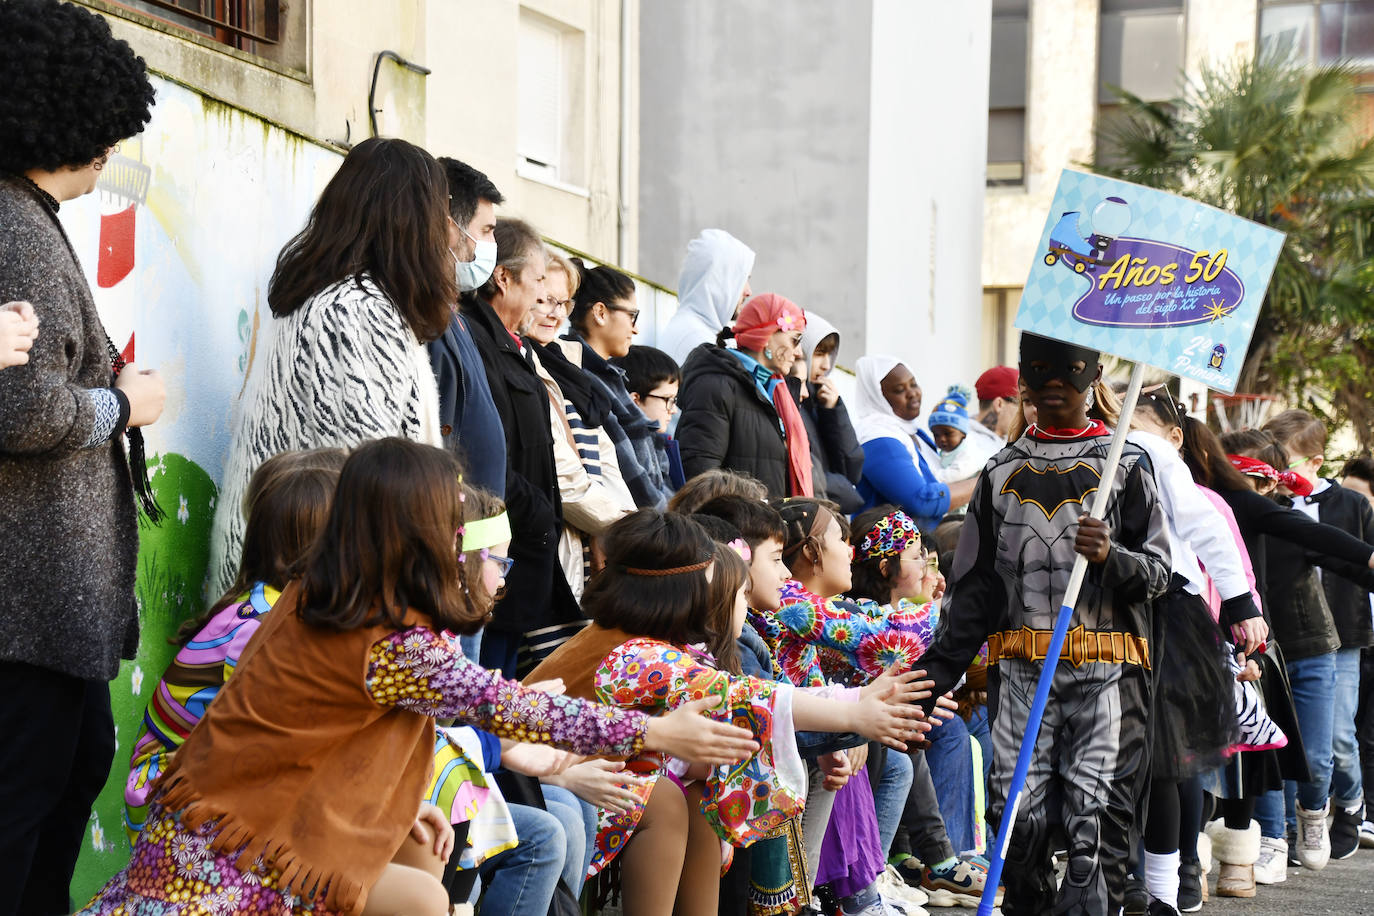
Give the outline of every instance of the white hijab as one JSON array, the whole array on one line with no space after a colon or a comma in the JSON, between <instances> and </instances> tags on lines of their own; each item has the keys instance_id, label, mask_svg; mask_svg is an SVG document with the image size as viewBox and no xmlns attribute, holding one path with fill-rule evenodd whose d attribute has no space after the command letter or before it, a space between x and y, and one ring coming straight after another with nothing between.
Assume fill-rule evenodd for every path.
<instances>
[{"instance_id":1,"label":"white hijab","mask_svg":"<svg viewBox=\"0 0 1374 916\"><path fill-rule=\"evenodd\" d=\"M857 360L855 368L857 381L855 399L851 412L856 433L861 444L880 438L892 438L901 442L915 459L917 454L914 436L920 425L919 419L903 420L896 415L881 389L882 380L898 366L906 365L903 360L887 355L865 355Z\"/></svg>"}]
</instances>

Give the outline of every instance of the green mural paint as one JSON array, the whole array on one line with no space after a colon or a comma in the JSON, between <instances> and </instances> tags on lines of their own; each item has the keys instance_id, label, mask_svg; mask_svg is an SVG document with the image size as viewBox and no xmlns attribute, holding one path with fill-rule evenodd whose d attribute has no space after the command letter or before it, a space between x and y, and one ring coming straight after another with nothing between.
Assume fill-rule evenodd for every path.
<instances>
[{"instance_id":1,"label":"green mural paint","mask_svg":"<svg viewBox=\"0 0 1374 916\"><path fill-rule=\"evenodd\" d=\"M211 527L218 490L205 470L180 454L155 455L149 462L150 477L158 501L168 516L159 528L141 522L136 592L141 624L141 639L137 660L123 662L119 676L109 685L117 738L116 754L108 780L92 812L71 892L75 904L82 905L116 872L126 864L131 850L123 825L123 791L133 744L140 730L144 710L162 674L175 655L175 647L167 642L183 621L200 613L207 606L202 585L209 562Z\"/></svg>"}]
</instances>

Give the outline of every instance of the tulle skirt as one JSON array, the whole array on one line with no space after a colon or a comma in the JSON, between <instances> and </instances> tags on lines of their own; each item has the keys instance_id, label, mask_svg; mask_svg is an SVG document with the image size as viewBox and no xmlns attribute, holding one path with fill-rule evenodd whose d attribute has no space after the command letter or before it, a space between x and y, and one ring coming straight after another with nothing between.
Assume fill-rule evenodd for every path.
<instances>
[{"instance_id":1,"label":"tulle skirt","mask_svg":"<svg viewBox=\"0 0 1374 916\"><path fill-rule=\"evenodd\" d=\"M1216 768L1224 762L1240 735L1234 700L1234 678L1227 660L1228 645L1202 598L1180 589L1171 589L1155 606L1151 656L1154 670L1152 778L1182 780Z\"/></svg>"}]
</instances>

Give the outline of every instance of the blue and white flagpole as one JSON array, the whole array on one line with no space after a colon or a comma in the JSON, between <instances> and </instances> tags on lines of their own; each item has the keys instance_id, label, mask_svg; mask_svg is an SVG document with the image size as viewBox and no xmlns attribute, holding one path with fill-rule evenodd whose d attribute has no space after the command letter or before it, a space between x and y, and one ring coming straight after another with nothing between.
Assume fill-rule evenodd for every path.
<instances>
[{"instance_id":1,"label":"blue and white flagpole","mask_svg":"<svg viewBox=\"0 0 1374 916\"><path fill-rule=\"evenodd\" d=\"M992 916L1008 847L1014 827L1029 766L1035 747L1065 638L1087 569L1087 558L1080 554L1076 558L1050 641L1007 794L995 844L991 852L985 890L978 909L979 916ZM1102 485L1097 489L1090 512L1091 518L1102 519L1106 511L1129 426L1142 385L1145 365L1137 362L1133 368L1118 424L1114 431L1101 479Z\"/></svg>"}]
</instances>

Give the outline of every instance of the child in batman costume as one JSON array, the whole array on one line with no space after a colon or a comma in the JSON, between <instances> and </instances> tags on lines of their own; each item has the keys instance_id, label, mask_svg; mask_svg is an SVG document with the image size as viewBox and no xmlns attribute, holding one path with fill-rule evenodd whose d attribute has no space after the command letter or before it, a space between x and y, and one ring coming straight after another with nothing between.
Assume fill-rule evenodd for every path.
<instances>
[{"instance_id":1,"label":"child in batman costume","mask_svg":"<svg viewBox=\"0 0 1374 916\"><path fill-rule=\"evenodd\" d=\"M1167 530L1149 460L1140 448L1127 443L1114 479L1104 521L1086 516L1106 463L1112 431L1087 415L1088 390L1102 375L1097 352L1023 333L1019 369L1038 422L989 461L978 481L956 553L942 627L921 663L935 680L935 696L953 687L986 640L988 646L990 713L994 751L989 783L988 821L999 823L1051 634L1077 554L1088 557L1088 571L1072 617L1018 810L1005 866L1005 914L1068 913L1113 916L1121 909L1133 818L1148 774L1151 602L1166 590L1170 575ZM1056 895L1051 850L1068 849L1067 871Z\"/></svg>"}]
</instances>

